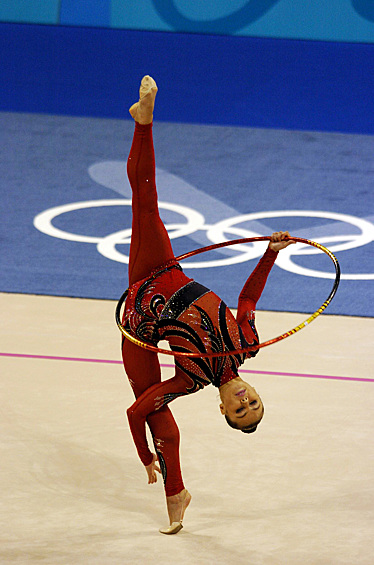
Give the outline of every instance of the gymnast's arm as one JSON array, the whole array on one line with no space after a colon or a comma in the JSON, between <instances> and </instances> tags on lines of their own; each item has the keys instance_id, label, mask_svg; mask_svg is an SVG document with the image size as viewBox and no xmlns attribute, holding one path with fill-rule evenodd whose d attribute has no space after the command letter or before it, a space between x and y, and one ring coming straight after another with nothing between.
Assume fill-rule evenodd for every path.
<instances>
[{"instance_id":1,"label":"gymnast's arm","mask_svg":"<svg viewBox=\"0 0 374 565\"><path fill-rule=\"evenodd\" d=\"M258 336L254 325L256 305L261 295L266 283L269 274L280 250L295 242L290 237L288 232L276 232L272 234L267 250L246 282L239 296L237 315L237 321L241 328L248 343L258 343ZM255 355L256 350L252 351Z\"/></svg>"},{"instance_id":2,"label":"gymnast's arm","mask_svg":"<svg viewBox=\"0 0 374 565\"><path fill-rule=\"evenodd\" d=\"M153 455L148 446L146 435L146 420L148 415L159 410L177 397L189 394L188 387L192 385L187 376L185 379L177 370L177 374L172 378L154 385L146 390L134 403L127 411L130 428L138 454L142 462L146 467L152 463L153 459Z\"/></svg>"}]
</instances>

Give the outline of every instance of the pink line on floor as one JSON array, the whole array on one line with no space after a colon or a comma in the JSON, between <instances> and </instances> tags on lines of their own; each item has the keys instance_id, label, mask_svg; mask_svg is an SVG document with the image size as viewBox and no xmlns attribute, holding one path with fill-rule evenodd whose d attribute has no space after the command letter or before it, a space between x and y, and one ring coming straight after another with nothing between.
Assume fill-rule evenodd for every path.
<instances>
[{"instance_id":1,"label":"pink line on floor","mask_svg":"<svg viewBox=\"0 0 374 565\"><path fill-rule=\"evenodd\" d=\"M349 381L374 382L374 379L368 378L336 376L329 375L309 374L299 373L279 372L255 370L241 369L240 372L245 373L261 375L292 377L311 378L325 379ZM122 364L121 360L94 359L88 358L63 357L55 356L14 353L0 353L0 356L7 357L24 358L46 360L71 361L78 362L103 363L106 364ZM174 364L165 364L161 363L161 367L174 367Z\"/></svg>"},{"instance_id":2,"label":"pink line on floor","mask_svg":"<svg viewBox=\"0 0 374 565\"><path fill-rule=\"evenodd\" d=\"M239 373L247 373L251 374L277 376L295 377L310 378L327 379L353 381L374 382L374 379L357 377L332 376L328 375L310 374L299 373L279 372L267 371L255 370L239 369ZM169 364L161 364L161 366L168 367L172 367L175 365Z\"/></svg>"},{"instance_id":3,"label":"pink line on floor","mask_svg":"<svg viewBox=\"0 0 374 565\"><path fill-rule=\"evenodd\" d=\"M48 360L69 361L82 362L101 363L112 364L122 364L122 361L118 360L96 359L85 358L65 357L56 356L40 355L29 354L11 353L0 353L0 356L12 357L23 358L35 359Z\"/></svg>"}]
</instances>

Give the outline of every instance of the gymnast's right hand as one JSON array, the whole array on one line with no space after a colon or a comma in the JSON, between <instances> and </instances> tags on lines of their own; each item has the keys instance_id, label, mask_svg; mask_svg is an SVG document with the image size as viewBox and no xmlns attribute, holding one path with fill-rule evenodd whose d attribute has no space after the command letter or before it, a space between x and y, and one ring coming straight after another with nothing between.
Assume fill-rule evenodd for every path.
<instances>
[{"instance_id":1,"label":"gymnast's right hand","mask_svg":"<svg viewBox=\"0 0 374 565\"><path fill-rule=\"evenodd\" d=\"M153 455L153 459L151 464L145 467L148 475L148 484L152 484L157 482L157 476L156 471L161 474L161 471L157 461L157 457L154 453Z\"/></svg>"}]
</instances>

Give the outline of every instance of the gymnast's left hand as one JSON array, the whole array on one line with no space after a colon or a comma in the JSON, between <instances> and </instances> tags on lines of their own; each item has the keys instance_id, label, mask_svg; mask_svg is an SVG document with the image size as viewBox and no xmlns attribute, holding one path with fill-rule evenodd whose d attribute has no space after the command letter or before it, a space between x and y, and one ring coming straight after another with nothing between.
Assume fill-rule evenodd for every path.
<instances>
[{"instance_id":1,"label":"gymnast's left hand","mask_svg":"<svg viewBox=\"0 0 374 565\"><path fill-rule=\"evenodd\" d=\"M288 231L282 232L274 232L271 237L271 239L269 243L269 248L276 252L277 252L283 249L292 244L296 243L291 237Z\"/></svg>"},{"instance_id":2,"label":"gymnast's left hand","mask_svg":"<svg viewBox=\"0 0 374 565\"><path fill-rule=\"evenodd\" d=\"M153 459L151 464L145 467L148 475L148 484L152 484L157 482L157 476L156 472L161 473L161 471L157 461L157 457L154 453L153 455Z\"/></svg>"}]
</instances>

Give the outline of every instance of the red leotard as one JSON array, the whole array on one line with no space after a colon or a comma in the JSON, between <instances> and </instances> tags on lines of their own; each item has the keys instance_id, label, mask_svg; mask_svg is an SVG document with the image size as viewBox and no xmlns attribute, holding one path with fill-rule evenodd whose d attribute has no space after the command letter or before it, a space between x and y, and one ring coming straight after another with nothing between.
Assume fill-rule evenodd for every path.
<instances>
[{"instance_id":1,"label":"red leotard","mask_svg":"<svg viewBox=\"0 0 374 565\"><path fill-rule=\"evenodd\" d=\"M258 343L258 337L254 324L254 310L278 253L268 249L245 284L239 298L237 320L217 295L185 275L175 260L168 235L158 214L155 180L155 167L151 124L145 126L136 123L133 143L128 162L128 174L133 193L133 226L129 269L130 289L126 300L123 322L127 330L141 339L156 344L161 339L167 340L173 350L205 353L233 350ZM157 354L143 349L123 339L123 355L124 365L137 400L127 411L130 427L139 456L144 465L149 465L153 459L146 440L146 421L150 428L163 475L167 497L176 494L184 488L179 465L179 431L167 405L176 398L194 392L211 383L217 387L238 376L237 370L246 358L245 354L211 358L175 357L175 376L162 383ZM254 350L246 356L253 356L258 352Z\"/></svg>"}]
</instances>

